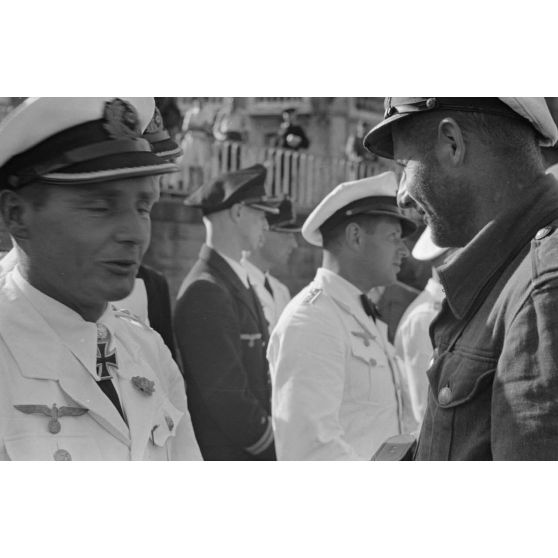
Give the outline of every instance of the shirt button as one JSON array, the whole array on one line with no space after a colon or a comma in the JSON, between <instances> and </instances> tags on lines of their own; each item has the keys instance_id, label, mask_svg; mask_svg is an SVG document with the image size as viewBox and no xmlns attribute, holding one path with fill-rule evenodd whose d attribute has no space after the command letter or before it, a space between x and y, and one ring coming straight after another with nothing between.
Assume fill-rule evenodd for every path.
<instances>
[{"instance_id":1,"label":"shirt button","mask_svg":"<svg viewBox=\"0 0 558 558\"><path fill-rule=\"evenodd\" d=\"M71 461L72 459L71 455L67 450L63 449L58 449L54 454L54 460L57 461Z\"/></svg>"},{"instance_id":2,"label":"shirt button","mask_svg":"<svg viewBox=\"0 0 558 558\"><path fill-rule=\"evenodd\" d=\"M440 390L438 397L438 401L440 405L446 405L450 403L452 399L452 392L450 388L449 387L445 387Z\"/></svg>"}]
</instances>

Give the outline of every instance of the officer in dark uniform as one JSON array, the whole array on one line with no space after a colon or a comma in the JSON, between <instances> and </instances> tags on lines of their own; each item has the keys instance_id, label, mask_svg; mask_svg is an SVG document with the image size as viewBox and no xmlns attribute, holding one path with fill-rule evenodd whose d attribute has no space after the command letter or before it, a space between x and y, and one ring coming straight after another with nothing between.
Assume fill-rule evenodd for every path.
<instances>
[{"instance_id":1,"label":"officer in dark uniform","mask_svg":"<svg viewBox=\"0 0 558 558\"><path fill-rule=\"evenodd\" d=\"M265 353L268 339L268 329L262 308L249 281L247 272L241 264L242 251L249 251L261 245L267 225L266 212L277 212L278 201L266 199L264 187L266 169L260 165L223 175L194 193L186 204L201 208L207 234L197 262L185 279L179 292L174 321L177 343L182 359L185 377L192 383L188 386L189 409L204 460L275 460L275 453L271 417L271 385Z\"/></svg>"}]
</instances>

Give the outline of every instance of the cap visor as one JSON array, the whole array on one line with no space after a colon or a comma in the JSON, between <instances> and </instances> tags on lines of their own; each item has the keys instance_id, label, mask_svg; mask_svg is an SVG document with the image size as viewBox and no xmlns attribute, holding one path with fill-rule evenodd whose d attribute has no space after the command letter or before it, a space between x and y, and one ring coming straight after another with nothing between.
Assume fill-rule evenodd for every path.
<instances>
[{"instance_id":1,"label":"cap visor","mask_svg":"<svg viewBox=\"0 0 558 558\"><path fill-rule=\"evenodd\" d=\"M280 211L277 202L249 202L244 205L273 214L279 214Z\"/></svg>"},{"instance_id":2,"label":"cap visor","mask_svg":"<svg viewBox=\"0 0 558 558\"><path fill-rule=\"evenodd\" d=\"M167 161L151 152L136 152L115 154L99 158L67 167L59 171L42 175L40 181L57 184L72 183L92 183L124 178L146 176L155 176L179 171L176 165Z\"/></svg>"},{"instance_id":3,"label":"cap visor","mask_svg":"<svg viewBox=\"0 0 558 558\"><path fill-rule=\"evenodd\" d=\"M365 137L363 143L365 148L370 152L385 158L392 159L394 158L394 153L392 133L392 127L393 123L405 117L409 116L409 114L396 114L391 117L381 122L370 131Z\"/></svg>"},{"instance_id":4,"label":"cap visor","mask_svg":"<svg viewBox=\"0 0 558 558\"><path fill-rule=\"evenodd\" d=\"M296 223L291 223L293 224L286 224L274 226L270 226L269 230L274 232L285 233L297 233L301 231L301 225L297 225Z\"/></svg>"}]
</instances>

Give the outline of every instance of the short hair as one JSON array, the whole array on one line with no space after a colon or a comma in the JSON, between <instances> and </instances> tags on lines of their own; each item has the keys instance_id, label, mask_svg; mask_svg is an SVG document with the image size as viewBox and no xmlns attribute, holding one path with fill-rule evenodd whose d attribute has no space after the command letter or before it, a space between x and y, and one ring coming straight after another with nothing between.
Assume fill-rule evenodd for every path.
<instances>
[{"instance_id":1,"label":"short hair","mask_svg":"<svg viewBox=\"0 0 558 558\"><path fill-rule=\"evenodd\" d=\"M14 191L31 204L34 209L40 209L45 206L51 193L51 189L50 185L37 181L24 186L21 188Z\"/></svg>"},{"instance_id":2,"label":"short hair","mask_svg":"<svg viewBox=\"0 0 558 558\"><path fill-rule=\"evenodd\" d=\"M386 219L395 219L395 218L374 214L356 214L358 215L348 216L336 225L330 228L326 227L320 230L322 235L323 243L322 241L323 248L330 251L340 247L342 244L342 240L348 225L354 223L365 230L369 233L373 233L375 230L379 222Z\"/></svg>"},{"instance_id":3,"label":"short hair","mask_svg":"<svg viewBox=\"0 0 558 558\"><path fill-rule=\"evenodd\" d=\"M518 153L540 158L540 151L535 130L528 122L521 119L499 115L476 112L465 112L446 110L435 111L417 114L412 117L403 119L396 125L401 132L410 137L420 146L423 153L432 149L435 142L439 122L444 118L449 117L453 118L461 128L466 139L471 135L475 135L495 156L515 158Z\"/></svg>"}]
</instances>

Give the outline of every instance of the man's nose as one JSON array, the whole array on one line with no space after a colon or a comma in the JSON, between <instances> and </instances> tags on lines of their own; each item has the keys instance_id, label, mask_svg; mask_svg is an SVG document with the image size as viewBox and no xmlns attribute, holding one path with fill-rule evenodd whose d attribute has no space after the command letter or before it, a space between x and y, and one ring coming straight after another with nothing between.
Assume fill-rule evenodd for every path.
<instances>
[{"instance_id":1,"label":"man's nose","mask_svg":"<svg viewBox=\"0 0 558 558\"><path fill-rule=\"evenodd\" d=\"M149 241L150 235L150 221L147 220L136 211L129 211L124 214L120 215L118 227L117 228L116 237L119 242L136 244L140 245Z\"/></svg>"},{"instance_id":2,"label":"man's nose","mask_svg":"<svg viewBox=\"0 0 558 558\"><path fill-rule=\"evenodd\" d=\"M410 255L410 251L403 239L400 239L399 253L400 253L402 259L406 258Z\"/></svg>"},{"instance_id":3,"label":"man's nose","mask_svg":"<svg viewBox=\"0 0 558 558\"><path fill-rule=\"evenodd\" d=\"M400 208L408 208L413 207L413 202L408 192L405 179L405 174L401 178L397 192L397 203Z\"/></svg>"}]
</instances>

